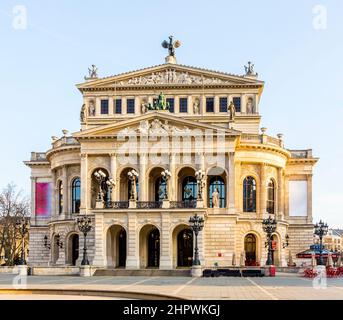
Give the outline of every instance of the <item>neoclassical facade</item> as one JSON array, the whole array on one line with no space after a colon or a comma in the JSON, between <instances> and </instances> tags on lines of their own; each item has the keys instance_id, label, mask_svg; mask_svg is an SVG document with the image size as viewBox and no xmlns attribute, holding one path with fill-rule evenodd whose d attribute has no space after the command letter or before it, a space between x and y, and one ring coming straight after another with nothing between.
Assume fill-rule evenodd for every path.
<instances>
[{"instance_id":1,"label":"neoclassical facade","mask_svg":"<svg viewBox=\"0 0 343 320\"><path fill-rule=\"evenodd\" d=\"M92 265L101 268L120 268L134 269L157 268L164 269L187 268L192 264L194 237L188 222L190 217L196 214L204 218L204 227L198 238L201 264L205 267L240 265L243 259L245 265L265 265L267 257L266 236L262 227L262 219L272 215L277 221L277 228L273 238L273 259L275 265L286 266L290 255L297 264L296 254L308 248L313 241L312 206L312 170L318 159L314 158L311 150L290 150L285 148L282 133L275 137L268 136L266 128L260 128L261 117L259 108L264 82L259 80L250 62L242 76L178 64L172 51L163 64L117 75L99 78L94 65L83 83L76 85L83 97L80 119L80 131L70 134L64 129L62 137L52 137L51 148L45 152L32 152L30 160L24 163L31 168L32 196L32 214L30 234L29 264L34 266L79 265L83 246L83 235L79 232L75 220L80 214L91 217L93 227L87 237L89 259Z\"/></svg>"}]
</instances>

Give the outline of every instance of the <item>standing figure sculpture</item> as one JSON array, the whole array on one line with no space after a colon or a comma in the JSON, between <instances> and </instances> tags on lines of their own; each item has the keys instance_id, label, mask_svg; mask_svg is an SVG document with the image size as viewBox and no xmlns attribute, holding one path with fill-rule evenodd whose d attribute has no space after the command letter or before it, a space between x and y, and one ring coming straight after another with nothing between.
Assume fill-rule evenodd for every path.
<instances>
[{"instance_id":1,"label":"standing figure sculpture","mask_svg":"<svg viewBox=\"0 0 343 320\"><path fill-rule=\"evenodd\" d=\"M173 35L169 36L169 42L166 40L165 39L162 43L162 47L168 49L169 55L174 57L175 55L175 48L176 48L180 47L181 43L179 40L176 40L174 43L173 40Z\"/></svg>"},{"instance_id":2,"label":"standing figure sculpture","mask_svg":"<svg viewBox=\"0 0 343 320\"><path fill-rule=\"evenodd\" d=\"M212 194L212 207L215 208L219 208L219 192L218 188L215 188L213 193Z\"/></svg>"},{"instance_id":3,"label":"standing figure sculpture","mask_svg":"<svg viewBox=\"0 0 343 320\"><path fill-rule=\"evenodd\" d=\"M193 106L193 113L195 114L199 114L200 108L199 110L199 106L200 102L199 104L199 99L195 99Z\"/></svg>"},{"instance_id":4,"label":"standing figure sculpture","mask_svg":"<svg viewBox=\"0 0 343 320\"><path fill-rule=\"evenodd\" d=\"M80 121L83 122L85 121L86 115L86 106L84 103L81 108L80 115Z\"/></svg>"},{"instance_id":5,"label":"standing figure sculpture","mask_svg":"<svg viewBox=\"0 0 343 320\"><path fill-rule=\"evenodd\" d=\"M233 121L235 117L236 110L233 102L231 101L228 108L229 114L230 114L229 117L230 120Z\"/></svg>"},{"instance_id":6,"label":"standing figure sculpture","mask_svg":"<svg viewBox=\"0 0 343 320\"><path fill-rule=\"evenodd\" d=\"M91 116L95 116L95 108L94 103L95 102L91 101L89 103L89 115Z\"/></svg>"},{"instance_id":7,"label":"standing figure sculpture","mask_svg":"<svg viewBox=\"0 0 343 320\"><path fill-rule=\"evenodd\" d=\"M97 76L97 71L98 71L97 67L93 64L90 69L89 67L88 70L89 74L89 78L97 78L98 74Z\"/></svg>"}]
</instances>

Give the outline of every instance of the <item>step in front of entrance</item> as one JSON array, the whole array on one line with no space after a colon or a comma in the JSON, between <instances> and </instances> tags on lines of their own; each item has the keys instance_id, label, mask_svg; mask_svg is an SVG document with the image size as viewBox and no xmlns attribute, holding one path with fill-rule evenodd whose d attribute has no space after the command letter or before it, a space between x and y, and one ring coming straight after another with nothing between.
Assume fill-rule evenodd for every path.
<instances>
[{"instance_id":1,"label":"step in front of entrance","mask_svg":"<svg viewBox=\"0 0 343 320\"><path fill-rule=\"evenodd\" d=\"M94 276L175 276L186 277L191 276L190 269L177 269L171 270L149 269L136 269L132 270L126 269L97 269L94 274Z\"/></svg>"}]
</instances>

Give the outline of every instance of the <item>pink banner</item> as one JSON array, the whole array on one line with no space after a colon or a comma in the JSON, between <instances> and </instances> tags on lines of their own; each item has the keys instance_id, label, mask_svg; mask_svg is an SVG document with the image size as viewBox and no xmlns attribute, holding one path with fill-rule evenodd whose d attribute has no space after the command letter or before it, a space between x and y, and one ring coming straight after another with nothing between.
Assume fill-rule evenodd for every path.
<instances>
[{"instance_id":1,"label":"pink banner","mask_svg":"<svg viewBox=\"0 0 343 320\"><path fill-rule=\"evenodd\" d=\"M36 183L35 198L35 215L38 216L46 216L44 217L50 216L51 210L51 183Z\"/></svg>"}]
</instances>

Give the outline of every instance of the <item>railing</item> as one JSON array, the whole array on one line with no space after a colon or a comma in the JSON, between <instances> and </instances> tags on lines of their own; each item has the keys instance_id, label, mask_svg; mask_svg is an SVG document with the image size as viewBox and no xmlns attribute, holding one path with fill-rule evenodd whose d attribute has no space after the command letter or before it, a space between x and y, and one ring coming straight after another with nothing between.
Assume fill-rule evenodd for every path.
<instances>
[{"instance_id":1,"label":"railing","mask_svg":"<svg viewBox=\"0 0 343 320\"><path fill-rule=\"evenodd\" d=\"M253 134L243 133L241 136L241 141L248 142L255 142L259 143L261 142L261 138L259 134Z\"/></svg>"},{"instance_id":2,"label":"railing","mask_svg":"<svg viewBox=\"0 0 343 320\"><path fill-rule=\"evenodd\" d=\"M138 201L137 204L137 209L152 209L161 208L162 206L162 201Z\"/></svg>"},{"instance_id":3,"label":"railing","mask_svg":"<svg viewBox=\"0 0 343 320\"><path fill-rule=\"evenodd\" d=\"M306 150L289 150L291 154L291 157L294 158L312 158L312 149L308 149Z\"/></svg>"},{"instance_id":4,"label":"railing","mask_svg":"<svg viewBox=\"0 0 343 320\"><path fill-rule=\"evenodd\" d=\"M53 141L53 147L56 148L65 145L79 145L79 143L75 138L70 136L71 137L63 137L58 140L57 139L54 143Z\"/></svg>"},{"instance_id":5,"label":"railing","mask_svg":"<svg viewBox=\"0 0 343 320\"><path fill-rule=\"evenodd\" d=\"M112 201L108 204L106 204L106 208L117 209L125 209L129 208L129 201Z\"/></svg>"},{"instance_id":6,"label":"railing","mask_svg":"<svg viewBox=\"0 0 343 320\"><path fill-rule=\"evenodd\" d=\"M257 143L268 144L278 146L282 146L283 144L282 140L278 138L272 137L265 134L259 135L261 134L255 134L243 133L241 136L241 142L252 143Z\"/></svg>"},{"instance_id":7,"label":"railing","mask_svg":"<svg viewBox=\"0 0 343 320\"><path fill-rule=\"evenodd\" d=\"M31 161L47 161L46 157L46 153L42 152L31 152Z\"/></svg>"},{"instance_id":8,"label":"railing","mask_svg":"<svg viewBox=\"0 0 343 320\"><path fill-rule=\"evenodd\" d=\"M170 208L173 209L191 208L196 208L196 200L186 200L184 201L170 201Z\"/></svg>"}]
</instances>

